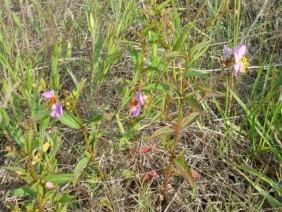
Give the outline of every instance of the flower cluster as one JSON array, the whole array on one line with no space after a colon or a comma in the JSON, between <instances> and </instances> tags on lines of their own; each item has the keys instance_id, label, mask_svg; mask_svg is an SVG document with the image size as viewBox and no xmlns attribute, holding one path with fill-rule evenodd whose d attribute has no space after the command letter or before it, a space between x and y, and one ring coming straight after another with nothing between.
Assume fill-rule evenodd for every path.
<instances>
[{"instance_id":1,"label":"flower cluster","mask_svg":"<svg viewBox=\"0 0 282 212\"><path fill-rule=\"evenodd\" d=\"M233 50L229 47L226 44L224 47L224 66L233 65L234 71L234 75L236 76L242 72L245 72L248 65L248 61L246 57L245 58L246 50L246 45L239 45L234 48L234 50Z\"/></svg>"},{"instance_id":2,"label":"flower cluster","mask_svg":"<svg viewBox=\"0 0 282 212\"><path fill-rule=\"evenodd\" d=\"M58 103L54 94L54 90L50 90L52 91L48 91L41 94L42 97L49 99L51 106L51 110L52 110L50 114L50 115L52 118L57 117L59 117L63 115L63 108L61 103L59 101Z\"/></svg>"},{"instance_id":3,"label":"flower cluster","mask_svg":"<svg viewBox=\"0 0 282 212\"><path fill-rule=\"evenodd\" d=\"M144 98L141 93L142 92L137 92L135 96L135 98L133 98L130 104L130 114L132 114L131 117L136 117L140 114L142 105L144 105Z\"/></svg>"}]
</instances>

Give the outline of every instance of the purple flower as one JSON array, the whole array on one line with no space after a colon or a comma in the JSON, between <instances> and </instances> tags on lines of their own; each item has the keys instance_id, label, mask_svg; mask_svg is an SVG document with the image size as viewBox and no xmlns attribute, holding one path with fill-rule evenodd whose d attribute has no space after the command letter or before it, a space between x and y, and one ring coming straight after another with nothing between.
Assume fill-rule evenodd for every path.
<instances>
[{"instance_id":1,"label":"purple flower","mask_svg":"<svg viewBox=\"0 0 282 212\"><path fill-rule=\"evenodd\" d=\"M142 92L137 92L135 96L135 98L137 101L139 105L143 105L144 103L143 97L141 93Z\"/></svg>"},{"instance_id":2,"label":"purple flower","mask_svg":"<svg viewBox=\"0 0 282 212\"><path fill-rule=\"evenodd\" d=\"M50 90L52 91L48 91L41 94L42 97L49 99L51 106L52 111L51 111L50 115L52 118L57 117L59 117L63 115L63 108L61 103L59 101L58 103L54 94L54 90Z\"/></svg>"},{"instance_id":3,"label":"purple flower","mask_svg":"<svg viewBox=\"0 0 282 212\"><path fill-rule=\"evenodd\" d=\"M47 183L46 181L45 188L48 189L53 189L55 187L53 183L48 181Z\"/></svg>"},{"instance_id":4,"label":"purple flower","mask_svg":"<svg viewBox=\"0 0 282 212\"><path fill-rule=\"evenodd\" d=\"M54 90L50 90L52 91L48 91L40 94L42 95L40 96L47 98L48 99L55 98L54 94Z\"/></svg>"},{"instance_id":5,"label":"purple flower","mask_svg":"<svg viewBox=\"0 0 282 212\"><path fill-rule=\"evenodd\" d=\"M234 75L236 76L240 73L245 71L245 70L248 65L248 61L246 57L245 58L246 50L246 45L239 45L235 47L233 51L232 50L231 48L225 45L224 48L224 60L225 64L229 65L233 64L234 71Z\"/></svg>"},{"instance_id":6,"label":"purple flower","mask_svg":"<svg viewBox=\"0 0 282 212\"><path fill-rule=\"evenodd\" d=\"M52 118L57 117L59 117L63 115L63 111L62 104L58 102L58 103L53 104L52 107L52 113L51 111L50 115Z\"/></svg>"},{"instance_id":7,"label":"purple flower","mask_svg":"<svg viewBox=\"0 0 282 212\"><path fill-rule=\"evenodd\" d=\"M238 63L241 58L243 58L244 55L245 57L246 51L246 45L239 45L235 47L233 53L234 54L235 62Z\"/></svg>"},{"instance_id":8,"label":"purple flower","mask_svg":"<svg viewBox=\"0 0 282 212\"><path fill-rule=\"evenodd\" d=\"M144 105L144 100L141 92L137 92L134 99L132 100L130 105L131 107L131 113L132 113L131 117L136 117L140 114L141 110L141 106Z\"/></svg>"},{"instance_id":9,"label":"purple flower","mask_svg":"<svg viewBox=\"0 0 282 212\"><path fill-rule=\"evenodd\" d=\"M140 114L141 110L141 105L136 105L138 106L134 106L132 109L132 116L130 117L136 117Z\"/></svg>"},{"instance_id":10,"label":"purple flower","mask_svg":"<svg viewBox=\"0 0 282 212\"><path fill-rule=\"evenodd\" d=\"M234 68L234 74L236 77L239 73L244 72L245 68L245 63L241 60L244 58L246 51L246 46L244 45L239 45L235 47L233 52L234 56L234 58L235 62L233 66Z\"/></svg>"}]
</instances>

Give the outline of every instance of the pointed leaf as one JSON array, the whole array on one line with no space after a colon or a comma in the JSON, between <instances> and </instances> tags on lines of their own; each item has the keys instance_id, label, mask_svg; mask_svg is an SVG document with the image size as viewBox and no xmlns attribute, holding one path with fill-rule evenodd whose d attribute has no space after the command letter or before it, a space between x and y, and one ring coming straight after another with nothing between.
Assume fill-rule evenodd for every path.
<instances>
[{"instance_id":1,"label":"pointed leaf","mask_svg":"<svg viewBox=\"0 0 282 212\"><path fill-rule=\"evenodd\" d=\"M79 179L79 175L80 177L81 173L83 170L87 165L90 159L89 157L86 157L84 158L78 162L74 170L74 184L78 184L77 183Z\"/></svg>"},{"instance_id":2,"label":"pointed leaf","mask_svg":"<svg viewBox=\"0 0 282 212\"><path fill-rule=\"evenodd\" d=\"M59 202L62 204L64 204L71 201L71 200L75 199L75 196L67 195L68 194L64 194L60 197Z\"/></svg>"},{"instance_id":3,"label":"pointed leaf","mask_svg":"<svg viewBox=\"0 0 282 212\"><path fill-rule=\"evenodd\" d=\"M185 55L182 54L176 51L172 51L174 52L170 52L164 55L165 58L175 58L176 57L185 58Z\"/></svg>"},{"instance_id":4,"label":"pointed leaf","mask_svg":"<svg viewBox=\"0 0 282 212\"><path fill-rule=\"evenodd\" d=\"M8 193L10 194L7 195L11 196L15 196L14 197L18 196L22 196L33 195L34 193L35 192L26 187L22 187L17 189L16 189Z\"/></svg>"},{"instance_id":5,"label":"pointed leaf","mask_svg":"<svg viewBox=\"0 0 282 212\"><path fill-rule=\"evenodd\" d=\"M194 186L194 182L192 173L190 168L182 156L179 156L178 158L174 160L175 163L179 172L188 180L190 185L191 185L192 189Z\"/></svg>"},{"instance_id":6,"label":"pointed leaf","mask_svg":"<svg viewBox=\"0 0 282 212\"><path fill-rule=\"evenodd\" d=\"M80 129L81 127L81 126L78 120L77 119L77 118L65 111L64 110L63 116L59 117L58 116L58 120L62 122L64 124L74 129Z\"/></svg>"},{"instance_id":7,"label":"pointed leaf","mask_svg":"<svg viewBox=\"0 0 282 212\"><path fill-rule=\"evenodd\" d=\"M12 171L24 174L26 174L26 170L20 167L10 166L0 166L1 168Z\"/></svg>"},{"instance_id":8,"label":"pointed leaf","mask_svg":"<svg viewBox=\"0 0 282 212\"><path fill-rule=\"evenodd\" d=\"M159 136L166 135L174 133L174 129L173 129L169 127L164 127L162 128L161 128L154 132L150 137L146 138L146 140L150 140L154 139L154 138Z\"/></svg>"},{"instance_id":9,"label":"pointed leaf","mask_svg":"<svg viewBox=\"0 0 282 212\"><path fill-rule=\"evenodd\" d=\"M53 183L62 183L69 182L74 180L73 174L51 174L47 175L45 178L44 177L45 181L49 181Z\"/></svg>"},{"instance_id":10,"label":"pointed leaf","mask_svg":"<svg viewBox=\"0 0 282 212\"><path fill-rule=\"evenodd\" d=\"M0 122L3 116L5 122L7 122L4 124L8 124L10 120L8 115L5 110L4 111L1 107L0 109L1 117L0 118Z\"/></svg>"},{"instance_id":11,"label":"pointed leaf","mask_svg":"<svg viewBox=\"0 0 282 212\"><path fill-rule=\"evenodd\" d=\"M186 128L187 127L194 122L196 118L200 113L198 112L193 112L189 114L188 113L188 117L186 117L181 121L182 129Z\"/></svg>"},{"instance_id":12,"label":"pointed leaf","mask_svg":"<svg viewBox=\"0 0 282 212\"><path fill-rule=\"evenodd\" d=\"M198 103L198 101L196 99L192 98L186 98L183 100L189 104L195 109L199 112L202 112L203 110L202 105Z\"/></svg>"}]
</instances>

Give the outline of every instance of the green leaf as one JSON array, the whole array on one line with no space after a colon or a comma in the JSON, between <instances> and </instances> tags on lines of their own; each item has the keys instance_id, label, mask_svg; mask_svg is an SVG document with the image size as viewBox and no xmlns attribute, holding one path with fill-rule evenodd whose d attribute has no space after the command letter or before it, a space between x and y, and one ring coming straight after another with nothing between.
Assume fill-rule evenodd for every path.
<instances>
[{"instance_id":1,"label":"green leaf","mask_svg":"<svg viewBox=\"0 0 282 212\"><path fill-rule=\"evenodd\" d=\"M46 110L42 111L44 110L40 111L34 111L33 115L33 119L36 121L41 120L46 118L50 115L50 111L44 111Z\"/></svg>"},{"instance_id":2,"label":"green leaf","mask_svg":"<svg viewBox=\"0 0 282 212\"><path fill-rule=\"evenodd\" d=\"M75 87L72 92L73 97L77 99L79 99L80 94L82 91L85 85L86 79L84 79L78 83Z\"/></svg>"},{"instance_id":3,"label":"green leaf","mask_svg":"<svg viewBox=\"0 0 282 212\"><path fill-rule=\"evenodd\" d=\"M76 196L66 195L68 194L64 194L60 197L59 202L62 204L64 204L76 198L74 197Z\"/></svg>"},{"instance_id":4,"label":"green leaf","mask_svg":"<svg viewBox=\"0 0 282 212\"><path fill-rule=\"evenodd\" d=\"M73 174L50 174L48 175L44 178L46 182L47 181L51 181L50 182L58 184L61 183L69 182L74 180Z\"/></svg>"},{"instance_id":5,"label":"green leaf","mask_svg":"<svg viewBox=\"0 0 282 212\"><path fill-rule=\"evenodd\" d=\"M9 117L5 110L4 111L1 107L0 110L1 115L0 119L1 117L0 122L3 117L6 125L7 124L11 121L10 120Z\"/></svg>"},{"instance_id":6,"label":"green leaf","mask_svg":"<svg viewBox=\"0 0 282 212\"><path fill-rule=\"evenodd\" d=\"M182 35L180 37L176 42L174 45L172 50L174 51L178 51L183 43L184 39L185 39L189 32L190 31L186 29L186 31L184 31Z\"/></svg>"},{"instance_id":7,"label":"green leaf","mask_svg":"<svg viewBox=\"0 0 282 212\"><path fill-rule=\"evenodd\" d=\"M164 55L165 58L175 58L176 57L185 58L185 55L182 54L176 51L172 51L174 52L170 52Z\"/></svg>"},{"instance_id":8,"label":"green leaf","mask_svg":"<svg viewBox=\"0 0 282 212\"><path fill-rule=\"evenodd\" d=\"M16 14L16 13L12 11L12 14L11 12L13 19L18 27L22 30L23 28L22 24L19 18Z\"/></svg>"},{"instance_id":9,"label":"green leaf","mask_svg":"<svg viewBox=\"0 0 282 212\"><path fill-rule=\"evenodd\" d=\"M177 167L178 171L180 171L181 174L188 180L190 185L191 185L192 188L194 188L194 182L191 170L190 168L184 159L183 156L179 156L178 158L174 160L174 162Z\"/></svg>"},{"instance_id":10,"label":"green leaf","mask_svg":"<svg viewBox=\"0 0 282 212\"><path fill-rule=\"evenodd\" d=\"M7 170L17 172L15 171L25 174L26 172L26 170L20 167L10 166L0 166L2 168Z\"/></svg>"},{"instance_id":11,"label":"green leaf","mask_svg":"<svg viewBox=\"0 0 282 212\"><path fill-rule=\"evenodd\" d=\"M189 114L188 113L188 118L186 115L181 122L182 128L183 129L187 128L188 126L194 122L196 118L200 113L198 112L193 112Z\"/></svg>"},{"instance_id":12,"label":"green leaf","mask_svg":"<svg viewBox=\"0 0 282 212\"><path fill-rule=\"evenodd\" d=\"M29 94L30 94L30 93L32 89L32 78L31 69L29 66L26 70L26 81L25 86Z\"/></svg>"},{"instance_id":13,"label":"green leaf","mask_svg":"<svg viewBox=\"0 0 282 212\"><path fill-rule=\"evenodd\" d=\"M81 126L77 118L65 111L64 110L63 115L64 116L58 117L58 120L62 122L64 124L74 129L80 129L81 127Z\"/></svg>"},{"instance_id":14,"label":"green leaf","mask_svg":"<svg viewBox=\"0 0 282 212\"><path fill-rule=\"evenodd\" d=\"M199 112L202 112L203 110L202 105L198 103L198 101L196 99L192 98L185 98L184 101L186 102Z\"/></svg>"},{"instance_id":15,"label":"green leaf","mask_svg":"<svg viewBox=\"0 0 282 212\"><path fill-rule=\"evenodd\" d=\"M128 45L128 50L131 56L134 63L136 64L137 62L138 55L137 51L133 48L129 46Z\"/></svg>"},{"instance_id":16,"label":"green leaf","mask_svg":"<svg viewBox=\"0 0 282 212\"><path fill-rule=\"evenodd\" d=\"M44 140L45 133L48 126L49 120L49 116L48 116L45 118L40 120L39 130L40 136L41 139Z\"/></svg>"},{"instance_id":17,"label":"green leaf","mask_svg":"<svg viewBox=\"0 0 282 212\"><path fill-rule=\"evenodd\" d=\"M61 209L60 210L59 212L67 212L67 206L65 206Z\"/></svg>"},{"instance_id":18,"label":"green leaf","mask_svg":"<svg viewBox=\"0 0 282 212\"><path fill-rule=\"evenodd\" d=\"M167 84L159 83L151 83L149 84L143 88L143 90L152 92L157 90L164 91L170 90L170 88L171 86Z\"/></svg>"},{"instance_id":19,"label":"green leaf","mask_svg":"<svg viewBox=\"0 0 282 212\"><path fill-rule=\"evenodd\" d=\"M156 10L159 11L161 10L169 4L171 0L168 0L164 2L157 6Z\"/></svg>"},{"instance_id":20,"label":"green leaf","mask_svg":"<svg viewBox=\"0 0 282 212\"><path fill-rule=\"evenodd\" d=\"M200 43L196 44L192 49L191 54L191 60L188 62L192 63L193 62L203 55L207 50L210 46L210 40L205 40Z\"/></svg>"},{"instance_id":21,"label":"green leaf","mask_svg":"<svg viewBox=\"0 0 282 212\"><path fill-rule=\"evenodd\" d=\"M157 137L165 135L173 134L175 131L175 130L169 127L163 127L161 128L156 131L150 136L147 138L144 139L147 140L151 140L155 138L156 137Z\"/></svg>"},{"instance_id":22,"label":"green leaf","mask_svg":"<svg viewBox=\"0 0 282 212\"><path fill-rule=\"evenodd\" d=\"M8 193L10 194L7 195L11 196L15 196L13 197L18 196L24 196L31 195L35 194L35 192L26 187L23 187L16 189Z\"/></svg>"},{"instance_id":23,"label":"green leaf","mask_svg":"<svg viewBox=\"0 0 282 212\"><path fill-rule=\"evenodd\" d=\"M141 129L142 125L141 127L141 124L138 123L138 124L131 128L130 129L123 137L123 139L122 137L119 143L119 146L122 146L130 140L128 139L131 139L136 133L137 132Z\"/></svg>"},{"instance_id":24,"label":"green leaf","mask_svg":"<svg viewBox=\"0 0 282 212\"><path fill-rule=\"evenodd\" d=\"M95 22L93 16L93 15L91 12L89 15L89 26L91 30L92 33L92 29L93 30L95 26Z\"/></svg>"},{"instance_id":25,"label":"green leaf","mask_svg":"<svg viewBox=\"0 0 282 212\"><path fill-rule=\"evenodd\" d=\"M122 123L119 117L119 114L116 114L116 118L119 128L120 131L123 136L125 133L125 131Z\"/></svg>"},{"instance_id":26,"label":"green leaf","mask_svg":"<svg viewBox=\"0 0 282 212\"><path fill-rule=\"evenodd\" d=\"M78 183L80 175L81 175L81 173L83 170L87 165L90 159L89 157L86 157L84 158L78 162L74 170L74 181L73 181L75 185Z\"/></svg>"},{"instance_id":27,"label":"green leaf","mask_svg":"<svg viewBox=\"0 0 282 212\"><path fill-rule=\"evenodd\" d=\"M88 124L96 122L104 119L104 116L100 114L101 115L94 115L90 120Z\"/></svg>"}]
</instances>

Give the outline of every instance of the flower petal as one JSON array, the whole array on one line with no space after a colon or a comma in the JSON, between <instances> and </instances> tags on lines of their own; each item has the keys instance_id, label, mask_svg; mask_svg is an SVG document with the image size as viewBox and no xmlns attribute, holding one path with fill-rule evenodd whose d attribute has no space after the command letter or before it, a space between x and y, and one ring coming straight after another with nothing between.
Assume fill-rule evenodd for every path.
<instances>
[{"instance_id":1,"label":"flower petal","mask_svg":"<svg viewBox=\"0 0 282 212\"><path fill-rule=\"evenodd\" d=\"M141 105L138 104L138 105L132 108L132 116L130 117L137 117L140 113L141 109Z\"/></svg>"},{"instance_id":2,"label":"flower petal","mask_svg":"<svg viewBox=\"0 0 282 212\"><path fill-rule=\"evenodd\" d=\"M48 92L41 93L41 96L49 99L52 98L54 98L54 90L50 90L52 91L46 91Z\"/></svg>"},{"instance_id":3,"label":"flower petal","mask_svg":"<svg viewBox=\"0 0 282 212\"><path fill-rule=\"evenodd\" d=\"M238 54L236 53L234 53L234 59L236 64L239 64L240 60L240 58Z\"/></svg>"},{"instance_id":4,"label":"flower petal","mask_svg":"<svg viewBox=\"0 0 282 212\"><path fill-rule=\"evenodd\" d=\"M144 104L144 100L142 95L141 92L137 92L135 96L136 99L139 105L143 105Z\"/></svg>"},{"instance_id":5,"label":"flower petal","mask_svg":"<svg viewBox=\"0 0 282 212\"><path fill-rule=\"evenodd\" d=\"M51 117L59 117L63 115L63 109L62 104L58 102L58 103L52 105L52 112L50 114Z\"/></svg>"},{"instance_id":6,"label":"flower petal","mask_svg":"<svg viewBox=\"0 0 282 212\"><path fill-rule=\"evenodd\" d=\"M235 63L233 67L234 67L234 74L236 78L239 72L240 66L240 64L239 63Z\"/></svg>"},{"instance_id":7,"label":"flower petal","mask_svg":"<svg viewBox=\"0 0 282 212\"><path fill-rule=\"evenodd\" d=\"M233 52L231 48L226 45L224 45L224 55L225 53L224 57L224 61L225 61L230 58Z\"/></svg>"},{"instance_id":8,"label":"flower petal","mask_svg":"<svg viewBox=\"0 0 282 212\"><path fill-rule=\"evenodd\" d=\"M235 54L237 54L240 60L245 54L246 52L246 45L239 45L235 47L233 52L235 57Z\"/></svg>"}]
</instances>

